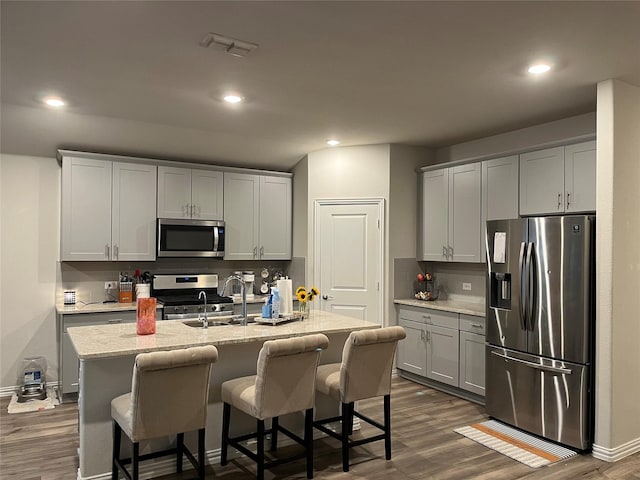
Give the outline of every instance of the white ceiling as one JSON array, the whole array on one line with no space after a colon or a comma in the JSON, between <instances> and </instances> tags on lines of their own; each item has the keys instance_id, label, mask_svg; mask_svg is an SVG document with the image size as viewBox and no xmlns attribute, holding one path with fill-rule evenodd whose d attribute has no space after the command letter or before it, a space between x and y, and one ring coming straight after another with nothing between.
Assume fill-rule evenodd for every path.
<instances>
[{"instance_id":1,"label":"white ceiling","mask_svg":"<svg viewBox=\"0 0 640 480\"><path fill-rule=\"evenodd\" d=\"M640 2L345 2L184 2L1 1L1 151L53 157L56 147L288 170L307 152L326 148L325 139L336 137L345 145L396 143L439 147L595 110L596 83L613 77L640 86ZM260 44L247 58L235 58L216 48L202 48L197 43L209 31ZM527 62L541 58L552 59L557 68L543 79L523 74ZM38 97L47 92L62 94L71 104L63 111L54 111L39 104ZM237 89L247 101L234 109L217 99L225 89Z\"/></svg>"}]
</instances>

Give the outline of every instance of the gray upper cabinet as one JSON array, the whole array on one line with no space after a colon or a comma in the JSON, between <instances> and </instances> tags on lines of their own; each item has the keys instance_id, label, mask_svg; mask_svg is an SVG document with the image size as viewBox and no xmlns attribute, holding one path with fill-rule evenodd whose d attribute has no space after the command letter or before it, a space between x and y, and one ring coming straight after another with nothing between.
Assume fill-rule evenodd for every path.
<instances>
[{"instance_id":1,"label":"gray upper cabinet","mask_svg":"<svg viewBox=\"0 0 640 480\"><path fill-rule=\"evenodd\" d=\"M519 159L517 154L511 156L498 158L487 160L482 162L482 194L483 216L484 220L510 219L518 218L519 214L518 203Z\"/></svg>"},{"instance_id":2,"label":"gray upper cabinet","mask_svg":"<svg viewBox=\"0 0 640 480\"><path fill-rule=\"evenodd\" d=\"M595 211L596 207L596 141L590 141L583 143L565 146L565 212L570 213Z\"/></svg>"},{"instance_id":3,"label":"gray upper cabinet","mask_svg":"<svg viewBox=\"0 0 640 480\"><path fill-rule=\"evenodd\" d=\"M481 262L481 163L472 163L459 166L427 171L422 174L421 232L418 255L418 260L436 261Z\"/></svg>"},{"instance_id":4,"label":"gray upper cabinet","mask_svg":"<svg viewBox=\"0 0 640 480\"><path fill-rule=\"evenodd\" d=\"M186 218L209 220L221 220L223 216L223 172L215 170L182 168L165 166L158 166L158 218L173 218L177 219Z\"/></svg>"},{"instance_id":5,"label":"gray upper cabinet","mask_svg":"<svg viewBox=\"0 0 640 480\"><path fill-rule=\"evenodd\" d=\"M224 216L226 232L225 247L225 260L287 260L291 258L292 240L292 183L290 177L271 176L224 172Z\"/></svg>"},{"instance_id":6,"label":"gray upper cabinet","mask_svg":"<svg viewBox=\"0 0 640 480\"><path fill-rule=\"evenodd\" d=\"M520 215L536 215L570 213L595 210L596 167L595 140L579 144L557 147L526 153L520 155Z\"/></svg>"},{"instance_id":7,"label":"gray upper cabinet","mask_svg":"<svg viewBox=\"0 0 640 480\"><path fill-rule=\"evenodd\" d=\"M518 204L519 200L518 190L519 174L519 159L518 154L506 157L482 161L482 218L481 261L485 261L484 237L486 221L489 220L518 218L519 214Z\"/></svg>"},{"instance_id":8,"label":"gray upper cabinet","mask_svg":"<svg viewBox=\"0 0 640 480\"><path fill-rule=\"evenodd\" d=\"M62 186L61 261L104 261L155 260L156 180L157 169L156 165L118 162L81 157L65 156L62 160Z\"/></svg>"},{"instance_id":9,"label":"gray upper cabinet","mask_svg":"<svg viewBox=\"0 0 640 480\"><path fill-rule=\"evenodd\" d=\"M436 261L444 261L448 259L448 219L449 209L448 204L449 168L427 171L422 174L422 186L421 219L422 225L419 245L421 245L417 260Z\"/></svg>"}]
</instances>

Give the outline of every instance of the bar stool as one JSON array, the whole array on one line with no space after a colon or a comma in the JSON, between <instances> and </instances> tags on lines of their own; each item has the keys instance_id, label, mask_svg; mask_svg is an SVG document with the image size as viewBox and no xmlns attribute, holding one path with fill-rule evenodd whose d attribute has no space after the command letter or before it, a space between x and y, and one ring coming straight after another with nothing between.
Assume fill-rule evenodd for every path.
<instances>
[{"instance_id":1,"label":"bar stool","mask_svg":"<svg viewBox=\"0 0 640 480\"><path fill-rule=\"evenodd\" d=\"M227 465L227 450L230 445L257 463L257 479L263 480L265 468L306 457L307 478L313 478L313 434L312 429L316 374L321 351L327 348L329 341L323 333L299 337L266 341L259 353L257 364L257 374L226 381L222 384L223 418L221 454L221 465ZM265 462L264 443L265 435L271 433L271 452L277 449L277 432L281 432L305 447L305 452L291 457ZM229 436L231 407L232 406L257 419L257 432L233 438ZM304 439L298 436L278 424L280 416L305 410ZM257 438L257 451L253 452L239 442ZM271 429L265 431L265 419L272 419Z\"/></svg>"},{"instance_id":2,"label":"bar stool","mask_svg":"<svg viewBox=\"0 0 640 480\"><path fill-rule=\"evenodd\" d=\"M212 363L218 359L218 351L213 345L176 350L137 354L133 370L132 392L114 398L111 402L111 413L114 423L112 466L112 480L118 480L119 469L129 479L138 480L140 461L167 455L175 454L177 471L182 472L183 454L187 457L197 471L199 479L204 479L204 446L209 384ZM149 439L177 434L176 447L143 455L139 455L139 442ZM184 444L184 432L198 430L198 461ZM123 430L133 444L133 453L131 459L120 459L121 434ZM126 470L125 465L132 463L132 474Z\"/></svg>"},{"instance_id":3,"label":"bar stool","mask_svg":"<svg viewBox=\"0 0 640 480\"><path fill-rule=\"evenodd\" d=\"M352 332L346 340L342 356L342 362L318 367L316 387L319 392L330 396L341 402L341 416L315 421L313 426L342 442L342 455L343 471L349 471L349 448L380 440L385 440L385 459L391 460L390 392L391 388L391 374L397 342L407 336L404 330L399 326ZM384 395L384 422L381 424L356 411L354 406L356 401ZM384 432L384 433L357 440L350 440L349 437L352 433L354 415ZM324 424L341 421L341 433L326 428Z\"/></svg>"}]
</instances>

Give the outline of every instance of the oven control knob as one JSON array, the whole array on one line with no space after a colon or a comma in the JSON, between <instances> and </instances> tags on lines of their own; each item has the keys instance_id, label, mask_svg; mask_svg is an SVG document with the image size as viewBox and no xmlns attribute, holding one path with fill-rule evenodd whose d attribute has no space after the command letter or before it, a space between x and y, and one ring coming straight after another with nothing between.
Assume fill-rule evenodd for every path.
<instances>
[{"instance_id":1,"label":"oven control knob","mask_svg":"<svg viewBox=\"0 0 640 480\"><path fill-rule=\"evenodd\" d=\"M188 313L188 308L187 306L183 306L183 313Z\"/></svg>"},{"instance_id":2,"label":"oven control knob","mask_svg":"<svg viewBox=\"0 0 640 480\"><path fill-rule=\"evenodd\" d=\"M217 305L213 305L214 311L218 312L221 311L222 311L222 306L218 304Z\"/></svg>"},{"instance_id":3,"label":"oven control knob","mask_svg":"<svg viewBox=\"0 0 640 480\"><path fill-rule=\"evenodd\" d=\"M179 310L179 307L175 306L177 307L174 307L174 313L175 313L177 314Z\"/></svg>"}]
</instances>

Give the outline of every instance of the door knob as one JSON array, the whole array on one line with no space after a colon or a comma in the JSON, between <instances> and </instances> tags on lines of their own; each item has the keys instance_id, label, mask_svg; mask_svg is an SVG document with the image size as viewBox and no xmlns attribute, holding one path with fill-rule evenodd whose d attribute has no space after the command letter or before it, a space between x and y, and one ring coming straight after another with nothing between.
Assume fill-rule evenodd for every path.
<instances>
[{"instance_id":1,"label":"door knob","mask_svg":"<svg viewBox=\"0 0 640 480\"><path fill-rule=\"evenodd\" d=\"M329 296L325 294L323 296L322 294L322 299L325 300L333 299L333 296Z\"/></svg>"}]
</instances>

